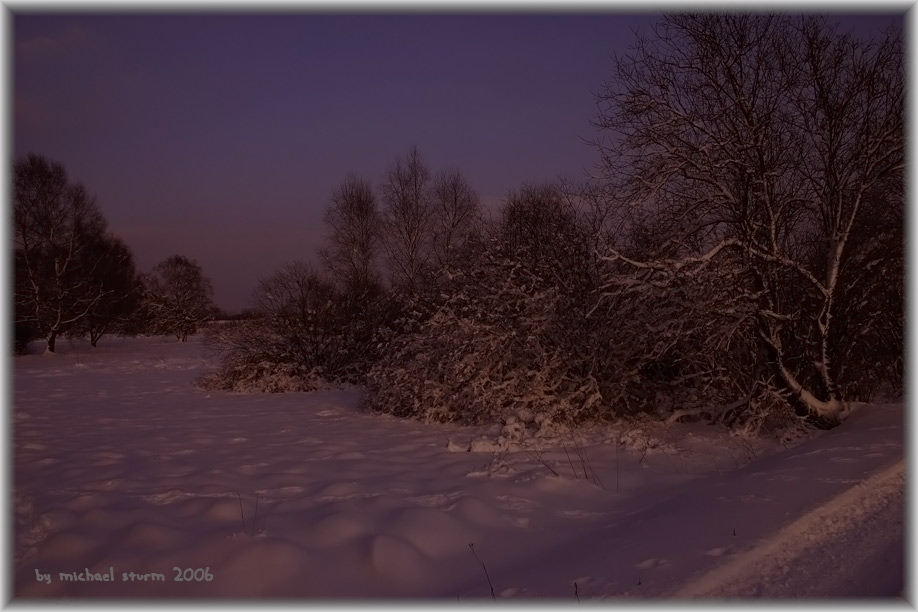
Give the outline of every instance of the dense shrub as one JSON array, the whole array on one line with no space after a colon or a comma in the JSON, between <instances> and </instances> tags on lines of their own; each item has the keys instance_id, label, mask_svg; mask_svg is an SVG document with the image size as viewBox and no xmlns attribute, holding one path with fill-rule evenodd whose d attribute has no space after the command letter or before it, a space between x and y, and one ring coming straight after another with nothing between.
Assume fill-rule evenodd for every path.
<instances>
[{"instance_id":1,"label":"dense shrub","mask_svg":"<svg viewBox=\"0 0 918 612\"><path fill-rule=\"evenodd\" d=\"M224 354L221 365L215 372L207 374L198 381L203 388L240 392L301 392L314 390L325 385L319 369L297 361L287 351L277 351L284 344L263 318L230 323L209 327L205 333L205 346Z\"/></svg>"},{"instance_id":2,"label":"dense shrub","mask_svg":"<svg viewBox=\"0 0 918 612\"><path fill-rule=\"evenodd\" d=\"M596 416L601 398L594 380L575 377L570 374L564 348L552 345L550 329L556 324L558 293L555 289L537 289L537 280L515 261L498 258L489 252L471 269L453 277L448 284L445 302L413 332L396 335L387 346L382 358L369 372L366 406L370 409L423 420L474 423L498 422L502 417L524 413L542 414L542 419L570 422Z\"/></svg>"},{"instance_id":3,"label":"dense shrub","mask_svg":"<svg viewBox=\"0 0 918 612\"><path fill-rule=\"evenodd\" d=\"M379 330L386 319L389 306L387 298L379 288L373 285L337 287L306 264L295 262L284 267L270 278L262 281L254 296L256 316L249 320L211 327L205 334L205 347L223 358L221 368L201 381L206 387L237 391L307 391L329 383L360 383L376 358Z\"/></svg>"}]
</instances>

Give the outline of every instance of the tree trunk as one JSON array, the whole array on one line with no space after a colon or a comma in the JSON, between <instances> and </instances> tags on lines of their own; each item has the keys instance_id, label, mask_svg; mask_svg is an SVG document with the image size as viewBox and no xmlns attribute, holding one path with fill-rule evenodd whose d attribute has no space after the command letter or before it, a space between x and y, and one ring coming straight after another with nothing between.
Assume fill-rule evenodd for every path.
<instances>
[{"instance_id":1,"label":"tree trunk","mask_svg":"<svg viewBox=\"0 0 918 612\"><path fill-rule=\"evenodd\" d=\"M57 332L51 332L48 337L48 342L47 351L53 353L55 352L55 348L56 338Z\"/></svg>"},{"instance_id":2,"label":"tree trunk","mask_svg":"<svg viewBox=\"0 0 918 612\"><path fill-rule=\"evenodd\" d=\"M847 409L846 404L836 398L831 398L825 401L821 400L800 384L792 373L779 361L775 363L776 377L781 387L788 395L796 414L803 417L808 421L820 429L831 429L841 424L847 415Z\"/></svg>"},{"instance_id":3,"label":"tree trunk","mask_svg":"<svg viewBox=\"0 0 918 612\"><path fill-rule=\"evenodd\" d=\"M785 362L783 352L777 332L772 327L767 317L758 314L759 336L767 361L775 375L774 380L787 397L796 414L821 429L830 429L840 424L847 414L846 404L830 395L827 401L821 400L801 384Z\"/></svg>"}]
</instances>

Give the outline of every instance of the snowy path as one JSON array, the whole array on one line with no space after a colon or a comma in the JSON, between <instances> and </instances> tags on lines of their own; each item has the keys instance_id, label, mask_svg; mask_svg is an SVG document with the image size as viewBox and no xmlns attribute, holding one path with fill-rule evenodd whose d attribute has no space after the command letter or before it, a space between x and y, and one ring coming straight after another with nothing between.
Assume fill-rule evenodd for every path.
<instances>
[{"instance_id":1,"label":"snowy path","mask_svg":"<svg viewBox=\"0 0 918 612\"><path fill-rule=\"evenodd\" d=\"M589 594L643 597L763 597L833 596L831 580L845 581L845 573L859 570L866 554L872 551L878 562L872 569L889 568L891 576L864 578L864 584L850 585L837 594L868 596L880 585L886 585L884 596L898 595L902 588L904 545L902 525L904 472L900 405L872 406L850 417L855 431L834 431L805 445L754 462L734 472L683 485L680 490L669 489L666 499L583 537L554 552L567 568L586 573L579 586ZM796 571L801 564L810 572L821 571L827 580L824 590L813 584L778 584L786 572ZM522 569L521 576L541 573L546 586L557 568L538 563ZM775 541L780 530L799 517L809 517L782 534L787 540ZM696 585L685 585L717 566L720 570ZM883 479L865 487L858 484L879 471ZM867 533L883 534L867 548L861 548ZM788 544L801 536L810 540L798 551ZM588 575L589 568L603 567L604 578ZM568 594L559 586L543 595L564 596ZM885 521L877 527L871 520L878 517ZM734 566L735 557L742 557L741 567ZM824 549L830 546L838 549L836 555ZM826 525L823 516L834 511ZM854 487L856 495L843 496ZM798 560L796 554L813 556Z\"/></svg>"},{"instance_id":2,"label":"snowy path","mask_svg":"<svg viewBox=\"0 0 918 612\"><path fill-rule=\"evenodd\" d=\"M210 366L196 341L181 345L162 339L104 340L98 350L63 346L59 356L32 355L13 360L13 416L17 597L101 596L414 597L478 598L491 596L478 556L486 566L498 597L556 597L579 598L761 595L859 595L866 588L898 594L902 580L902 486L896 473L848 500L845 494L903 459L902 404L860 408L847 425L787 451L755 450L706 426L683 425L662 429L648 423L641 435L661 438L646 454L611 443L623 432L593 432L579 444L571 437L562 448L505 454L448 452L448 440L464 443L494 429L422 424L357 413L357 389L283 395L236 395L199 391L191 382ZM805 548L794 558L770 551L782 530L826 507L838 512L832 529L809 528L822 553ZM748 560L763 568L776 559L820 577L818 584L793 571L785 582L761 584ZM60 574L110 572L115 581L67 581ZM178 572L205 568L212 580L175 581ZM845 553L855 548L874 574L866 576ZM584 480L577 448L594 468L597 481ZM848 539L830 546L824 538L841 533ZM149 580L130 580L130 571ZM818 571L833 565L831 576Z\"/></svg>"},{"instance_id":3,"label":"snowy path","mask_svg":"<svg viewBox=\"0 0 918 612\"><path fill-rule=\"evenodd\" d=\"M904 589L904 554L902 537L904 532L904 461L900 461L793 522L732 563L727 563L679 590L677 596L696 597L883 597L901 595Z\"/></svg>"}]
</instances>

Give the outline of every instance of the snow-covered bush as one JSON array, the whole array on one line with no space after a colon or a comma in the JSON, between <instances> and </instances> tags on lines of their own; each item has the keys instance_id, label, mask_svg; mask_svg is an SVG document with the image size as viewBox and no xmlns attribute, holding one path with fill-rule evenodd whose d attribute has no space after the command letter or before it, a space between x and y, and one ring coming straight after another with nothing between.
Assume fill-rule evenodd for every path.
<instances>
[{"instance_id":1,"label":"snow-covered bush","mask_svg":"<svg viewBox=\"0 0 918 612\"><path fill-rule=\"evenodd\" d=\"M202 388L237 392L264 392L268 393L312 391L323 386L324 382L318 369L298 360L288 351L284 349L285 341L265 318L232 322L207 328L204 337L205 346L211 351L222 355L222 360L218 369L201 377L197 382Z\"/></svg>"},{"instance_id":2,"label":"snow-covered bush","mask_svg":"<svg viewBox=\"0 0 918 612\"><path fill-rule=\"evenodd\" d=\"M429 317L417 319L415 327L394 335L377 364L368 373L367 408L422 420L473 423L499 422L503 417L523 412L543 414L559 422L578 422L599 417L603 409L596 379L572 372L569 347L563 344L566 335L562 332L565 289L558 282L561 263L546 241L535 240L526 229L542 229L538 223L525 224L525 210L511 210L515 216L501 226L477 253L469 253L459 270L439 285L440 303ZM537 247L542 258L528 257ZM577 270L567 269L563 275L573 277ZM554 240L563 243L563 235Z\"/></svg>"},{"instance_id":3,"label":"snow-covered bush","mask_svg":"<svg viewBox=\"0 0 918 612\"><path fill-rule=\"evenodd\" d=\"M256 362L251 355L233 354L225 359L217 371L203 376L199 381L200 386L206 389L224 390L240 393L264 393L307 392L322 388L326 384L316 369L310 369L304 365L287 361L277 361L267 358Z\"/></svg>"},{"instance_id":4,"label":"snow-covered bush","mask_svg":"<svg viewBox=\"0 0 918 612\"><path fill-rule=\"evenodd\" d=\"M503 416L525 410L544 412L559 420L571 420L591 412L599 399L595 382L577 380L568 374L561 351L549 351L539 343L538 331L518 321L516 326L504 326L498 321L458 316L447 306L425 322L417 333L395 337L382 361L370 369L368 404L369 408L429 421L454 421L468 424L496 422Z\"/></svg>"},{"instance_id":5,"label":"snow-covered bush","mask_svg":"<svg viewBox=\"0 0 918 612\"><path fill-rule=\"evenodd\" d=\"M686 262L681 266L664 264L643 265L619 253L616 257L603 257L600 272L602 288L597 294L593 315L597 320L596 325L605 331L606 375L603 380L604 395L624 413L696 414L719 405L735 404L738 399L749 396L756 383L761 362L756 350L754 321L749 311L730 302L730 294L742 289L742 268L732 259Z\"/></svg>"},{"instance_id":6,"label":"snow-covered bush","mask_svg":"<svg viewBox=\"0 0 918 612\"><path fill-rule=\"evenodd\" d=\"M328 383L352 383L361 381L366 371L375 360L379 342L378 332L388 315L388 301L376 287L366 286L359 289L339 288L323 278L308 265L296 262L284 267L270 278L261 282L253 298L258 316L250 320L209 328L205 335L205 347L224 358L221 367L200 381L206 387L237 391L307 391Z\"/></svg>"}]
</instances>

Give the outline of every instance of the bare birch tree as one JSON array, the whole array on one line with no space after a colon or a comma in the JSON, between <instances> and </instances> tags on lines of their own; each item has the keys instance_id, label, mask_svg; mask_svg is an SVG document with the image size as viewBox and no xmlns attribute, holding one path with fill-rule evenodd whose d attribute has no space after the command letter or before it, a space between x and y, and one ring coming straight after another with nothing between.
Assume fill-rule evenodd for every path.
<instances>
[{"instance_id":1,"label":"bare birch tree","mask_svg":"<svg viewBox=\"0 0 918 612\"><path fill-rule=\"evenodd\" d=\"M872 283L856 270L868 261L877 270L888 270L901 255L901 244L866 235L871 194L895 207L895 190L881 191L900 177L904 166L903 59L901 32L891 32L881 41L862 42L829 26L825 18L766 15L691 15L669 16L627 56L617 61L616 77L601 93L598 125L610 137L598 143L606 169L630 205L642 208L653 234L640 257L630 257L619 248L609 251L605 301L638 285L662 291L671 278L691 276L725 299L718 313L732 313L736 324L720 326L721 335L741 329L759 345L769 372L768 383L793 405L798 414L828 428L845 417L852 387L840 384L846 345L868 342L878 320L869 313L882 311L872 299L853 300L876 292L853 292L857 283ZM880 284L896 274L874 274ZM838 315L846 312L843 329Z\"/></svg>"},{"instance_id":2,"label":"bare birch tree","mask_svg":"<svg viewBox=\"0 0 918 612\"><path fill-rule=\"evenodd\" d=\"M104 253L90 250L94 241L105 235L106 223L94 200L83 185L70 182L63 166L38 155L30 155L17 161L14 170L14 244L16 263L15 294L17 324L30 326L47 341L47 351L54 352L57 337L71 329L111 293L101 280L97 270L107 261Z\"/></svg>"}]
</instances>

